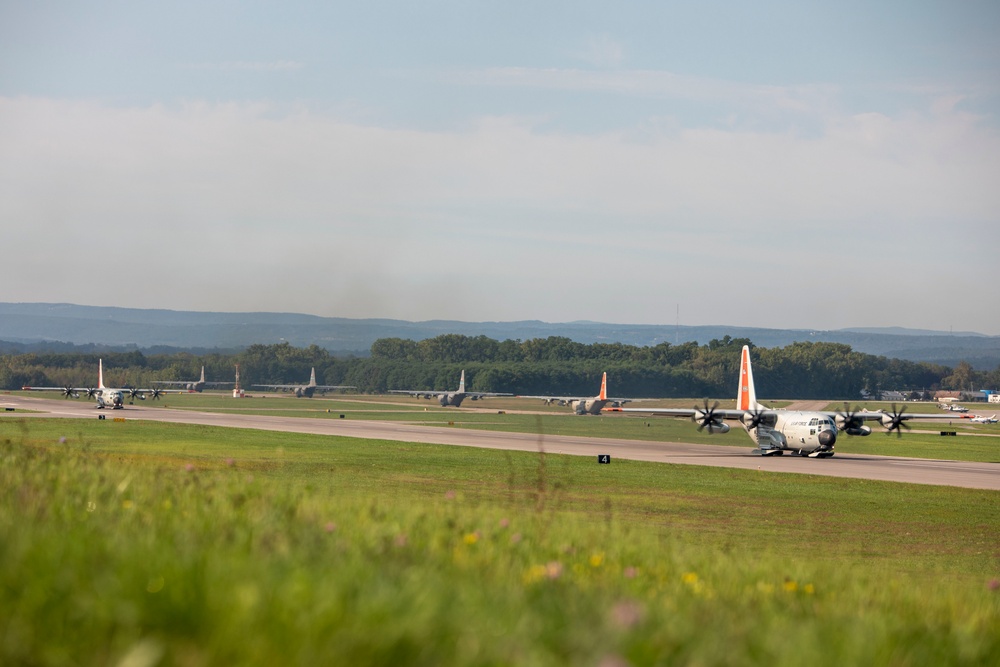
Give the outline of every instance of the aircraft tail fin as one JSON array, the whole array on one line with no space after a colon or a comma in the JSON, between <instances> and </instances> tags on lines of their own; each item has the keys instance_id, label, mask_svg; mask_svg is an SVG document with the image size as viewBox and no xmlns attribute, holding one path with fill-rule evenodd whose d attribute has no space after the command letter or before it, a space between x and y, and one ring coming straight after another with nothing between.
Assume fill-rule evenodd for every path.
<instances>
[{"instance_id":1,"label":"aircraft tail fin","mask_svg":"<svg viewBox=\"0 0 1000 667\"><path fill-rule=\"evenodd\" d=\"M460 382L457 392L460 393L465 393L465 373L464 369L461 371Z\"/></svg>"},{"instance_id":2,"label":"aircraft tail fin","mask_svg":"<svg viewBox=\"0 0 1000 667\"><path fill-rule=\"evenodd\" d=\"M309 386L315 386L317 385L316 378L315 369L313 366L311 369L311 373L310 377Z\"/></svg>"},{"instance_id":3,"label":"aircraft tail fin","mask_svg":"<svg viewBox=\"0 0 1000 667\"><path fill-rule=\"evenodd\" d=\"M736 405L737 409L742 410L748 410L757 409L759 405L756 398L749 351L749 346L744 345L742 349L738 392L737 396Z\"/></svg>"},{"instance_id":4,"label":"aircraft tail fin","mask_svg":"<svg viewBox=\"0 0 1000 667\"><path fill-rule=\"evenodd\" d=\"M598 397L599 400L607 400L607 372L603 372L601 387Z\"/></svg>"},{"instance_id":5,"label":"aircraft tail fin","mask_svg":"<svg viewBox=\"0 0 1000 667\"><path fill-rule=\"evenodd\" d=\"M105 387L103 379L103 364L102 359L99 359L99 370L98 389L104 389Z\"/></svg>"},{"instance_id":6,"label":"aircraft tail fin","mask_svg":"<svg viewBox=\"0 0 1000 667\"><path fill-rule=\"evenodd\" d=\"M201 373L200 382L204 383L206 381L205 378L205 368L203 365L201 368Z\"/></svg>"}]
</instances>

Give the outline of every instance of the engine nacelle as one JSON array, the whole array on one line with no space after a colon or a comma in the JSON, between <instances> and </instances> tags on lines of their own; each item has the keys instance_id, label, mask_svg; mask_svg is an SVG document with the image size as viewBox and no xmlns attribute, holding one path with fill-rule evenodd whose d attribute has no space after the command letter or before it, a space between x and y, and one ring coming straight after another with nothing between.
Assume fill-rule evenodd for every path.
<instances>
[{"instance_id":1,"label":"engine nacelle","mask_svg":"<svg viewBox=\"0 0 1000 667\"><path fill-rule=\"evenodd\" d=\"M879 419L881 425L888 429L894 428L894 425L898 425L892 414L885 414Z\"/></svg>"},{"instance_id":2,"label":"engine nacelle","mask_svg":"<svg viewBox=\"0 0 1000 667\"><path fill-rule=\"evenodd\" d=\"M867 426L861 426L859 427L852 427L844 429L844 432L851 436L867 436L872 433L872 429Z\"/></svg>"},{"instance_id":3,"label":"engine nacelle","mask_svg":"<svg viewBox=\"0 0 1000 667\"><path fill-rule=\"evenodd\" d=\"M706 425L706 430L711 434L720 433L724 434L730 432L730 426L723 422L711 422Z\"/></svg>"}]
</instances>

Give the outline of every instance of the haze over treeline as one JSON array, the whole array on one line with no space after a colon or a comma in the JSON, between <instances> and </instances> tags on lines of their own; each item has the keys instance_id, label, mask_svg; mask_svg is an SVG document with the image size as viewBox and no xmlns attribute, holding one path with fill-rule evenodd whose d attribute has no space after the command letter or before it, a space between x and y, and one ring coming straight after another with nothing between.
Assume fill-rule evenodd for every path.
<instances>
[{"instance_id":1,"label":"haze over treeline","mask_svg":"<svg viewBox=\"0 0 1000 667\"><path fill-rule=\"evenodd\" d=\"M563 337L500 341L483 336L448 334L418 341L400 338L379 339L372 345L369 357L339 357L316 345L303 348L286 343L256 344L236 353L207 353L145 354L141 351L97 353L32 353L0 356L0 387L13 390L25 386L89 386L95 384L98 358L103 358L106 385L148 386L153 380L194 380L204 364L209 381L233 380L235 364L239 364L243 388L259 383L285 384L308 381L310 368L315 367L319 384L353 384L362 393L380 393L392 389L456 389L460 370L466 370L468 389L529 394L589 395L597 392L601 374L607 371L612 395L635 397L730 397L735 391L741 347L750 344L758 393L761 398L857 399L863 393L888 389L920 392L941 389L966 390L1000 386L1000 369L978 372L965 362L953 368L860 353L843 344L798 342L781 348L756 348L749 339L724 337L702 345L692 343L637 346L618 343L582 344Z\"/></svg>"}]
</instances>

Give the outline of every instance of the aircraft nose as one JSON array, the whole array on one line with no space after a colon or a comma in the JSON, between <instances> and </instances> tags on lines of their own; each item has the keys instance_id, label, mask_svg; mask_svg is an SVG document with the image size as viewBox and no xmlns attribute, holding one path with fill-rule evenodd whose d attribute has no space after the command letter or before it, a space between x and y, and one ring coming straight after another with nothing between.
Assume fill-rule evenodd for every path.
<instances>
[{"instance_id":1,"label":"aircraft nose","mask_svg":"<svg viewBox=\"0 0 1000 667\"><path fill-rule=\"evenodd\" d=\"M832 430L823 430L818 435L818 440L820 445L824 447L828 447L833 446L836 440L836 432Z\"/></svg>"}]
</instances>

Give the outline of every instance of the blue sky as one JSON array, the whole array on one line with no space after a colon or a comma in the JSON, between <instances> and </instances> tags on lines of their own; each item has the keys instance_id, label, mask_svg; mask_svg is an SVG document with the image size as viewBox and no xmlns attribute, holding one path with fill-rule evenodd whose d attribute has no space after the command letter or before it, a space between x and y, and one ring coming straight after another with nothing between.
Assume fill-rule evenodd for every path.
<instances>
[{"instance_id":1,"label":"blue sky","mask_svg":"<svg viewBox=\"0 0 1000 667\"><path fill-rule=\"evenodd\" d=\"M1000 309L995 305L1000 239L1000 6L993 2L758 2L382 2L0 2L0 224L3 230L2 299L197 310L306 312L325 316L669 323L706 324L828 329L856 326L901 326L1000 334Z\"/></svg>"}]
</instances>

